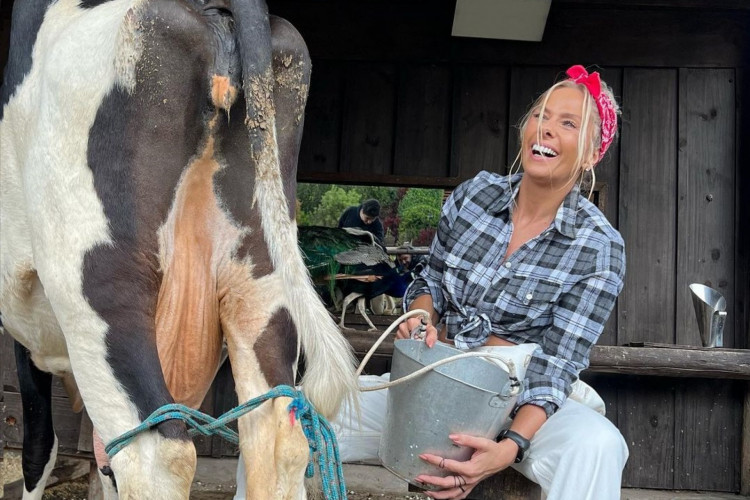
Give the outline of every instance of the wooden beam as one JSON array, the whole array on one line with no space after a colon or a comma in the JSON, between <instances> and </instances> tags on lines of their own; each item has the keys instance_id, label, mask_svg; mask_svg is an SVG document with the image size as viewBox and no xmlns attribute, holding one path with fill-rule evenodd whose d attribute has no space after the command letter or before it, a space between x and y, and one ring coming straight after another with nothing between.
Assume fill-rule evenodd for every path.
<instances>
[{"instance_id":1,"label":"wooden beam","mask_svg":"<svg viewBox=\"0 0 750 500\"><path fill-rule=\"evenodd\" d=\"M750 380L750 350L700 348L688 346L645 346L641 347L625 346L595 346L592 351L588 371L603 373L618 373L630 375L642 375L676 377L688 377ZM367 353L380 334L346 328L342 330L355 352L361 355ZM393 352L393 337L388 337L375 352L375 356L390 356Z\"/></svg>"},{"instance_id":2,"label":"wooden beam","mask_svg":"<svg viewBox=\"0 0 750 500\"><path fill-rule=\"evenodd\" d=\"M359 171L347 173L345 177L338 173L306 171L299 171L297 177L298 182L358 185L387 185L401 187L446 188L454 188L465 179L457 177L432 177L400 175L382 175L363 173Z\"/></svg>"},{"instance_id":3,"label":"wooden beam","mask_svg":"<svg viewBox=\"0 0 750 500\"><path fill-rule=\"evenodd\" d=\"M678 346L668 349L661 347L641 347L595 346L592 351L589 370L595 372L658 376L739 379L750 380L750 350L728 349L706 349Z\"/></svg>"}]
</instances>

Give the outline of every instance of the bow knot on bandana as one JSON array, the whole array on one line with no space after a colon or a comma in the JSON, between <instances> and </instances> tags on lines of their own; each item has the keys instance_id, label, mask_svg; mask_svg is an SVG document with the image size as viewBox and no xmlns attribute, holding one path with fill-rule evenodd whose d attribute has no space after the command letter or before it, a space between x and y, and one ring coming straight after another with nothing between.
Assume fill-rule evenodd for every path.
<instances>
[{"instance_id":1,"label":"bow knot on bandana","mask_svg":"<svg viewBox=\"0 0 750 500\"><path fill-rule=\"evenodd\" d=\"M575 65L568 69L566 73L571 81L577 84L581 84L585 86L593 98L596 103L601 120L601 134L600 159L602 158L613 141L617 130L617 119L614 104L606 93L602 92L602 86L600 77L598 72L593 72L589 74L583 66L579 65Z\"/></svg>"}]
</instances>

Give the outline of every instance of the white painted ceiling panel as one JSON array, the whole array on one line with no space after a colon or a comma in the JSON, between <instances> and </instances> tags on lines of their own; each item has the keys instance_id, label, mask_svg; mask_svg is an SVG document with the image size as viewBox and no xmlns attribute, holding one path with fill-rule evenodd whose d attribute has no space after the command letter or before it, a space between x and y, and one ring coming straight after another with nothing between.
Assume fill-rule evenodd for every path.
<instances>
[{"instance_id":1,"label":"white painted ceiling panel","mask_svg":"<svg viewBox=\"0 0 750 500\"><path fill-rule=\"evenodd\" d=\"M529 41L541 41L543 35L551 0L457 0L452 31L452 36Z\"/></svg>"}]
</instances>

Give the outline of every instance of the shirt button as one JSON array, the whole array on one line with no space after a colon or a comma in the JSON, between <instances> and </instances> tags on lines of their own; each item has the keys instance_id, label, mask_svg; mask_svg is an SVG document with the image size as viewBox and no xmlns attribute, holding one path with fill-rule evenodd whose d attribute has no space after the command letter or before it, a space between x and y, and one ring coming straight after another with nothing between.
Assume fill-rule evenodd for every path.
<instances>
[{"instance_id":1,"label":"shirt button","mask_svg":"<svg viewBox=\"0 0 750 500\"><path fill-rule=\"evenodd\" d=\"M531 300L533 298L533 294L532 293L528 293L525 298L528 300Z\"/></svg>"},{"instance_id":2,"label":"shirt button","mask_svg":"<svg viewBox=\"0 0 750 500\"><path fill-rule=\"evenodd\" d=\"M510 269L512 265L510 262L506 262L505 265L506 268Z\"/></svg>"}]
</instances>

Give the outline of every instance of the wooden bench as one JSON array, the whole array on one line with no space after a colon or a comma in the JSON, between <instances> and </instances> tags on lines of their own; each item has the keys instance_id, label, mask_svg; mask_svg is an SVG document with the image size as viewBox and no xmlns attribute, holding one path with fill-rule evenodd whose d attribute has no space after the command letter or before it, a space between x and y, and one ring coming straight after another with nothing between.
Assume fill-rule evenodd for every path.
<instances>
[{"instance_id":1,"label":"wooden bench","mask_svg":"<svg viewBox=\"0 0 750 500\"><path fill-rule=\"evenodd\" d=\"M590 365L587 372L676 377L689 377L750 380L750 349L707 348L690 346L650 343L634 343L627 346L593 346L590 358ZM341 329L357 355L366 354L382 332L371 332L348 328ZM384 340L375 352L373 356L391 358L393 351L393 336ZM370 318L378 325L377 319Z\"/></svg>"}]
</instances>

